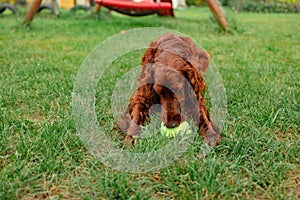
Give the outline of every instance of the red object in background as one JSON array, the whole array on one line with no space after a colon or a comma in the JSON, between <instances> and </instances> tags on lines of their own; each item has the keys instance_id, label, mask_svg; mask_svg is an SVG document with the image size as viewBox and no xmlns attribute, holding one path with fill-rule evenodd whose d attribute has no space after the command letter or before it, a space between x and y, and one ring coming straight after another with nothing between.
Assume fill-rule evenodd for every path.
<instances>
[{"instance_id":1,"label":"red object in background","mask_svg":"<svg viewBox=\"0 0 300 200\"><path fill-rule=\"evenodd\" d=\"M95 0L95 4L96 3L109 9L126 15L133 16L143 16L153 14L157 14L161 16L170 16L174 17L174 14L172 4L172 0L151 1L151 0L134 1L128 0Z\"/></svg>"}]
</instances>

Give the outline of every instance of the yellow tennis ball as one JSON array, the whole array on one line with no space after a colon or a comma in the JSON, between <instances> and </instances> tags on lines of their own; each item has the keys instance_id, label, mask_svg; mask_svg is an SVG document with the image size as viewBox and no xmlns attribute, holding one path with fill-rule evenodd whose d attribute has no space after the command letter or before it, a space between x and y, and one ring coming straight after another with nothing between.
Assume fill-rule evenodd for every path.
<instances>
[{"instance_id":1,"label":"yellow tennis ball","mask_svg":"<svg viewBox=\"0 0 300 200\"><path fill-rule=\"evenodd\" d=\"M188 123L188 122L185 121L181 123L178 127L172 128L167 128L162 122L161 125L161 129L160 131L163 136L171 138L176 136L178 133L187 134L191 134L192 132Z\"/></svg>"}]
</instances>

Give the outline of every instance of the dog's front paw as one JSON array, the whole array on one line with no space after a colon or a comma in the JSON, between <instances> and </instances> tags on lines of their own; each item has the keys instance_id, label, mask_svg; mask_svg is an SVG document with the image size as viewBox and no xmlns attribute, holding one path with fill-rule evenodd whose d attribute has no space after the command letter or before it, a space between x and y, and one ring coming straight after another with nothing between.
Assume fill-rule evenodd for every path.
<instances>
[{"instance_id":1,"label":"dog's front paw","mask_svg":"<svg viewBox=\"0 0 300 200\"><path fill-rule=\"evenodd\" d=\"M131 115L127 112L126 112L118 118L117 122L115 122L115 125L116 129L120 130L125 133L126 133L129 128L131 119L130 116Z\"/></svg>"},{"instance_id":2,"label":"dog's front paw","mask_svg":"<svg viewBox=\"0 0 300 200\"><path fill-rule=\"evenodd\" d=\"M126 136L123 143L123 147L128 146L134 146L137 142L139 139L139 137L130 135L126 135Z\"/></svg>"},{"instance_id":3,"label":"dog's front paw","mask_svg":"<svg viewBox=\"0 0 300 200\"><path fill-rule=\"evenodd\" d=\"M141 131L141 127L132 121L131 120L129 127L127 131L127 134L124 141L123 145L125 145L129 143L129 144L134 145L135 145L138 140L140 137Z\"/></svg>"},{"instance_id":4,"label":"dog's front paw","mask_svg":"<svg viewBox=\"0 0 300 200\"><path fill-rule=\"evenodd\" d=\"M204 140L207 145L211 147L216 146L220 143L221 138L220 135L220 131L218 127L213 124L212 124L213 126L207 130L207 131L204 136Z\"/></svg>"}]
</instances>

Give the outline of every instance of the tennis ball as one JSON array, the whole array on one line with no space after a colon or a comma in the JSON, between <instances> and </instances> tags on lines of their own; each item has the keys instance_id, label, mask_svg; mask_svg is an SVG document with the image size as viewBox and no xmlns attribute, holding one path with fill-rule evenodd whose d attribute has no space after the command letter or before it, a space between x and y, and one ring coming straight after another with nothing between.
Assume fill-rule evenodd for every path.
<instances>
[{"instance_id":1,"label":"tennis ball","mask_svg":"<svg viewBox=\"0 0 300 200\"><path fill-rule=\"evenodd\" d=\"M188 122L185 121L181 123L178 127L172 128L167 128L162 122L161 125L161 129L160 131L163 136L171 138L176 136L179 133L187 134L191 134L192 132L188 123Z\"/></svg>"}]
</instances>

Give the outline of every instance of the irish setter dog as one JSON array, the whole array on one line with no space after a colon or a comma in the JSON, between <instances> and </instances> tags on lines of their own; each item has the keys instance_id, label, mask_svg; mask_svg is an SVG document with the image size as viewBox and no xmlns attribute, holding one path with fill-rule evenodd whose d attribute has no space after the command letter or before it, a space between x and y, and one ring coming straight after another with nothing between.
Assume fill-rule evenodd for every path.
<instances>
[{"instance_id":1,"label":"irish setter dog","mask_svg":"<svg viewBox=\"0 0 300 200\"><path fill-rule=\"evenodd\" d=\"M189 37L176 36L171 34L167 34L161 36L151 43L149 47L146 51L142 59L142 71L139 77L138 84L138 88L131 98L127 110L118 126L122 131L126 132L125 143L135 144L135 138L140 138L141 126L149 117L150 108L157 104L161 105L161 120L169 129L180 125L180 123L188 119L192 119L198 127L199 134L204 136L206 143L210 146L217 145L220 139L220 133L218 127L211 122L209 114L205 104L205 100L203 95L206 89L206 85L202 75L207 69L209 65L210 59L209 55L204 51L196 46L194 42Z\"/></svg>"}]
</instances>

